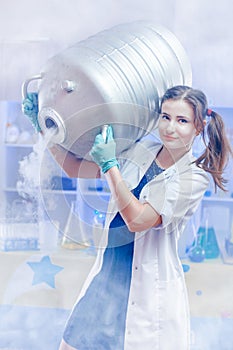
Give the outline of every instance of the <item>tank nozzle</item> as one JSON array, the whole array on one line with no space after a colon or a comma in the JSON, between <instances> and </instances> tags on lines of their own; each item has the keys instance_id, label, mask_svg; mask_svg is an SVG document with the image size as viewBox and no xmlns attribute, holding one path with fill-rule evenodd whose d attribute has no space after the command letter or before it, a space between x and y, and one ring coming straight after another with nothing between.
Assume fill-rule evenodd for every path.
<instances>
[{"instance_id":1,"label":"tank nozzle","mask_svg":"<svg viewBox=\"0 0 233 350\"><path fill-rule=\"evenodd\" d=\"M56 122L50 117L47 117L45 120L45 124L47 129L49 129L54 128L54 129L58 128L58 126Z\"/></svg>"}]
</instances>

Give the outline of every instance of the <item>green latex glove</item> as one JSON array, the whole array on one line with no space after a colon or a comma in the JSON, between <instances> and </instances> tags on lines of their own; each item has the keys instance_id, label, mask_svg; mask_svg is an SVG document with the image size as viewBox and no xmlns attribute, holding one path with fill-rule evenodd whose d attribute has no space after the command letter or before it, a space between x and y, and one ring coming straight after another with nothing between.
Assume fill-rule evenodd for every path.
<instances>
[{"instance_id":1,"label":"green latex glove","mask_svg":"<svg viewBox=\"0 0 233 350\"><path fill-rule=\"evenodd\" d=\"M113 137L113 130L111 126L108 126L106 134L106 143L104 140L102 134L98 134L95 139L95 141L91 150L89 154L90 154L95 163L100 167L103 173L105 173L111 168L115 166L119 166L118 162L116 158L116 144Z\"/></svg>"},{"instance_id":2,"label":"green latex glove","mask_svg":"<svg viewBox=\"0 0 233 350\"><path fill-rule=\"evenodd\" d=\"M34 92L32 93L28 93L26 98L23 100L22 105L22 110L25 116L27 116L37 133L41 131L41 129L38 122L38 94Z\"/></svg>"}]
</instances>

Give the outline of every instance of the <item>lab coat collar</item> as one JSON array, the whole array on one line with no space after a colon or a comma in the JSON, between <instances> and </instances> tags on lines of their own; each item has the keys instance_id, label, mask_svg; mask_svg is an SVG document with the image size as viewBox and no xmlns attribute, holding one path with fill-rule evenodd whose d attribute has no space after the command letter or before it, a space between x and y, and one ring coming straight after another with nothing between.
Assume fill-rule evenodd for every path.
<instances>
[{"instance_id":1,"label":"lab coat collar","mask_svg":"<svg viewBox=\"0 0 233 350\"><path fill-rule=\"evenodd\" d=\"M123 177L128 185L129 189L135 188L138 184L157 155L161 149L163 145L161 142L157 141L157 142L146 141L144 142L140 142L134 145L136 146L130 150L124 155L124 159L128 159L121 168ZM166 178L170 177L176 173L181 171L192 163L195 159L192 154L192 149L191 149L182 156L179 160L156 177L156 178L160 178L160 176L164 176Z\"/></svg>"},{"instance_id":2,"label":"lab coat collar","mask_svg":"<svg viewBox=\"0 0 233 350\"><path fill-rule=\"evenodd\" d=\"M156 178L161 176L167 179L176 174L177 173L181 173L185 168L190 167L191 164L195 159L192 153L192 149L189 150L189 151L182 156L179 160L169 167L156 177ZM150 152L150 158L149 156L147 162L144 161L141 166L139 170L140 175L139 178L139 182L151 164L153 160L154 160L161 149L163 145L161 143L160 145L156 145L154 152Z\"/></svg>"}]
</instances>

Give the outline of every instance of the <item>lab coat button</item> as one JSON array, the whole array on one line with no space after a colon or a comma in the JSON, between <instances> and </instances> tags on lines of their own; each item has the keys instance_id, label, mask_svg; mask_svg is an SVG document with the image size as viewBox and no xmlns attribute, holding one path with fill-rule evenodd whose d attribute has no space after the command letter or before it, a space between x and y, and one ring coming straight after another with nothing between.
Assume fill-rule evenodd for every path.
<instances>
[{"instance_id":1,"label":"lab coat button","mask_svg":"<svg viewBox=\"0 0 233 350\"><path fill-rule=\"evenodd\" d=\"M133 302L130 304L135 305L135 301L131 301Z\"/></svg>"},{"instance_id":2,"label":"lab coat button","mask_svg":"<svg viewBox=\"0 0 233 350\"><path fill-rule=\"evenodd\" d=\"M135 270L138 270L138 266L135 266Z\"/></svg>"}]
</instances>

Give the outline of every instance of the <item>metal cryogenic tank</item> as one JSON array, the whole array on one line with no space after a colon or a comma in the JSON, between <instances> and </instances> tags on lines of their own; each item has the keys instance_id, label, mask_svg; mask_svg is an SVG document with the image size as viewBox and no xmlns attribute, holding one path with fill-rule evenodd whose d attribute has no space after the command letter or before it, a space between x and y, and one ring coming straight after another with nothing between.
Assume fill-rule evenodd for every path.
<instances>
[{"instance_id":1,"label":"metal cryogenic tank","mask_svg":"<svg viewBox=\"0 0 233 350\"><path fill-rule=\"evenodd\" d=\"M191 67L185 51L175 36L167 29L159 25L149 22L140 21L116 26L108 30L103 31L66 49L48 60L42 69L41 74L26 81L23 86L24 95L26 95L29 83L34 79L39 79L39 123L43 131L52 126L56 128L52 140L80 157L88 159L88 154L96 135L104 124L112 124L114 131L114 135L117 140L117 154L128 148L147 133L155 126L158 115L159 102L166 89L175 85L191 85Z\"/></svg>"}]
</instances>

